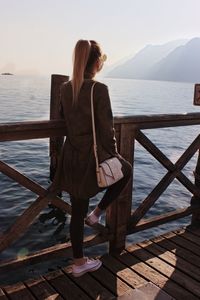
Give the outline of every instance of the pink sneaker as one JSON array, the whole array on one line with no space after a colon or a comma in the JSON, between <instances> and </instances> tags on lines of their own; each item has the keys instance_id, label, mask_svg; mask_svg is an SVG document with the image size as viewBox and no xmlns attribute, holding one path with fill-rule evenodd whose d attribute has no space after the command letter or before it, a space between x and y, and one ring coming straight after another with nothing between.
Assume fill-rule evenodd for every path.
<instances>
[{"instance_id":1,"label":"pink sneaker","mask_svg":"<svg viewBox=\"0 0 200 300\"><path fill-rule=\"evenodd\" d=\"M99 259L90 259L87 257L86 256L86 261L83 265L77 266L79 265L73 265L72 268L72 275L75 277L79 277L83 275L88 272L92 272L95 271L101 267L102 263Z\"/></svg>"},{"instance_id":2,"label":"pink sneaker","mask_svg":"<svg viewBox=\"0 0 200 300\"><path fill-rule=\"evenodd\" d=\"M85 221L86 224L90 226L92 226L100 222L101 217L102 216L98 217L94 214L94 211L92 211L87 217Z\"/></svg>"}]
</instances>

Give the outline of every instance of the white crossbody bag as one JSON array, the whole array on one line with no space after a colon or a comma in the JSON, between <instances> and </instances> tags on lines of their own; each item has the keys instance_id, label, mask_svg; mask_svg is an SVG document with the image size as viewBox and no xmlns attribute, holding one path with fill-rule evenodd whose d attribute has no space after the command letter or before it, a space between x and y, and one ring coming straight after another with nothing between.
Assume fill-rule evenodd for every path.
<instances>
[{"instance_id":1,"label":"white crossbody bag","mask_svg":"<svg viewBox=\"0 0 200 300\"><path fill-rule=\"evenodd\" d=\"M124 176L122 172L122 165L120 161L117 157L112 157L106 160L99 164L98 156L97 152L96 133L95 127L94 112L93 95L94 87L96 83L95 82L92 86L91 91L91 109L92 121L93 137L93 141L94 153L96 164L96 169L97 183L99 187L107 187L111 185L120 180Z\"/></svg>"}]
</instances>

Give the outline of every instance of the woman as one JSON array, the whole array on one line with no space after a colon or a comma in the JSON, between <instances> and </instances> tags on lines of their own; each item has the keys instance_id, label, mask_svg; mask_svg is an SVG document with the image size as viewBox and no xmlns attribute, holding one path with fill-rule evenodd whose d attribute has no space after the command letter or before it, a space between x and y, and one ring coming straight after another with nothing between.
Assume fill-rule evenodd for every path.
<instances>
[{"instance_id":1,"label":"woman","mask_svg":"<svg viewBox=\"0 0 200 300\"><path fill-rule=\"evenodd\" d=\"M71 81L64 83L61 89L61 115L65 119L67 132L65 142L63 148L57 173L54 182L59 190L66 190L70 195L72 210L70 228L70 232L74 261L72 269L73 275L77 277L89 272L97 270L101 265L101 261L97 259L95 260L84 257L83 250L84 218L89 226L99 222L100 217L113 200L117 198L126 185L130 178L132 169L130 164L123 159L119 154L117 150L116 142L113 125L113 119L108 90L107 86L97 81L94 88L94 110L99 161L101 162L110 157L115 156L119 157L122 164L122 169L124 176L121 180L108 188L99 204L86 218L89 204L89 198L95 195L102 190L97 185L95 160L93 150L93 143L90 95L96 73L102 69L105 58L98 43L94 41L80 40L76 44L74 52L73 73Z\"/></svg>"}]
</instances>

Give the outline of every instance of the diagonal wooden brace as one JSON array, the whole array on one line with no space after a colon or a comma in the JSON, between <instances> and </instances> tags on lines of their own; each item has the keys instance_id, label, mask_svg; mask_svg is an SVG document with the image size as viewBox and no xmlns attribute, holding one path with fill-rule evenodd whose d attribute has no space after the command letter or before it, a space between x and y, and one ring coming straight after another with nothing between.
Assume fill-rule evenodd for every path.
<instances>
[{"instance_id":1,"label":"diagonal wooden brace","mask_svg":"<svg viewBox=\"0 0 200 300\"><path fill-rule=\"evenodd\" d=\"M35 193L39 196L43 197L47 195L48 191L40 185L34 181L30 179L18 171L11 167L5 163L1 161L0 162L0 172L1 172L21 185L26 188ZM59 208L65 212L69 214L71 214L71 206L67 203L62 200L62 199L55 195L56 196L51 199L51 204Z\"/></svg>"},{"instance_id":2,"label":"diagonal wooden brace","mask_svg":"<svg viewBox=\"0 0 200 300\"><path fill-rule=\"evenodd\" d=\"M33 222L42 210L50 203L63 210L68 213L71 213L71 206L58 197L57 197L55 193L51 193L45 189L35 182L31 180L22 174L1 161L0 162L0 171L20 184L25 187L39 195L39 196L23 213L20 217L18 217L14 224L0 236L0 252L7 248L15 241L26 232L28 228Z\"/></svg>"},{"instance_id":3,"label":"diagonal wooden brace","mask_svg":"<svg viewBox=\"0 0 200 300\"><path fill-rule=\"evenodd\" d=\"M41 211L43 209L47 206L50 201L50 196L46 196L48 197L38 197L23 213L20 217L18 217L14 224L0 236L0 252L1 252L7 248L15 241L26 232L29 226L30 226Z\"/></svg>"},{"instance_id":4,"label":"diagonal wooden brace","mask_svg":"<svg viewBox=\"0 0 200 300\"><path fill-rule=\"evenodd\" d=\"M148 138L148 137L144 135L145 134L140 131L139 130L136 138L139 143L158 161L169 171L173 172L176 168L175 164L170 161L162 152L162 151L155 146ZM193 194L198 197L200 197L200 189L187 178L180 170L176 177L179 181L181 183Z\"/></svg>"},{"instance_id":5,"label":"diagonal wooden brace","mask_svg":"<svg viewBox=\"0 0 200 300\"><path fill-rule=\"evenodd\" d=\"M168 171L158 184L146 198L142 203L135 211L132 215L129 221L129 228L136 225L143 217L156 201L174 179L175 178L179 175L181 170L187 163L198 149L199 149L200 139L200 135L197 136L197 137L181 156L174 165L173 171Z\"/></svg>"}]
</instances>

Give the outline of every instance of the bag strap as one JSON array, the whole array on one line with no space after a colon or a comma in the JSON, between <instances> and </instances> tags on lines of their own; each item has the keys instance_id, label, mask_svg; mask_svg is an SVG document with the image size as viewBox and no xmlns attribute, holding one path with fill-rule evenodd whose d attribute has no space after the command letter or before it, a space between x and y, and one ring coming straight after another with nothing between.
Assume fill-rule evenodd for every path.
<instances>
[{"instance_id":1,"label":"bag strap","mask_svg":"<svg viewBox=\"0 0 200 300\"><path fill-rule=\"evenodd\" d=\"M96 134L95 126L94 113L94 103L93 99L94 95L94 87L96 83L97 82L94 82L91 89L91 108L92 122L93 138L93 147L94 153L96 164L96 172L100 173L99 172L99 163L97 151Z\"/></svg>"}]
</instances>

